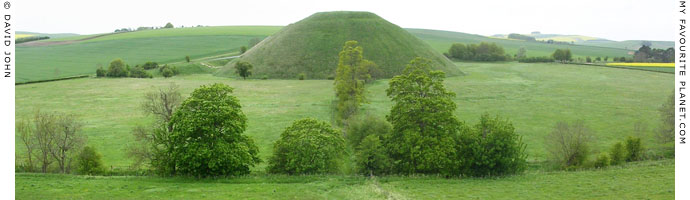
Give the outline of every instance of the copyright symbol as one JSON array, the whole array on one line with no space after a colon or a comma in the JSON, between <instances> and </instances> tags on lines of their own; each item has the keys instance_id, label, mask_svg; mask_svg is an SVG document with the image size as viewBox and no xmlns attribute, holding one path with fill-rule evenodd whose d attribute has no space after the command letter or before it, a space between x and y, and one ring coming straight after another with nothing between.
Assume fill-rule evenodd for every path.
<instances>
[{"instance_id":1,"label":"copyright symbol","mask_svg":"<svg viewBox=\"0 0 690 200\"><path fill-rule=\"evenodd\" d=\"M5 1L7 2L4 2L4 7L5 9L9 9L11 6L10 2L9 1Z\"/></svg>"}]
</instances>

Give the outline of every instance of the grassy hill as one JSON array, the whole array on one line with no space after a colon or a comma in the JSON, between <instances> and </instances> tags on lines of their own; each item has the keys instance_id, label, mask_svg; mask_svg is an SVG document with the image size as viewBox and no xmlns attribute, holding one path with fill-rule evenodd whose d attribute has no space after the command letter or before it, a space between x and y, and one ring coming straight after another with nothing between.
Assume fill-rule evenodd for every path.
<instances>
[{"instance_id":1,"label":"grassy hill","mask_svg":"<svg viewBox=\"0 0 690 200\"><path fill-rule=\"evenodd\" d=\"M40 33L34 32L20 31L16 31L15 33L17 36L18 39L20 35L27 37L25 36L47 36L51 38L67 38L72 37L79 36L79 34L71 33Z\"/></svg>"},{"instance_id":2,"label":"grassy hill","mask_svg":"<svg viewBox=\"0 0 690 200\"><path fill-rule=\"evenodd\" d=\"M332 12L316 13L300 21L285 27L250 50L242 56L241 60L248 61L254 65L253 74L258 77L266 75L270 78L294 78L301 73L305 73L309 79L323 79L334 75L338 60L338 55L346 41L355 40L363 47L365 59L374 61L384 73L386 77L390 77L401 72L407 63L416 57L421 56L432 60L438 69L445 71L450 75L462 74L449 60L410 33L372 13L366 12L350 12L340 11ZM233 70L227 70L226 74L230 74Z\"/></svg>"}]
</instances>

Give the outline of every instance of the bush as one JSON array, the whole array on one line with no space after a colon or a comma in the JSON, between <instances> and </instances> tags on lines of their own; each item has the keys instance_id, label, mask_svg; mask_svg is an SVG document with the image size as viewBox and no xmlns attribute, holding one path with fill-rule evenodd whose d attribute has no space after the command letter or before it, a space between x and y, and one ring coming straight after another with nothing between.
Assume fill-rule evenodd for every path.
<instances>
[{"instance_id":1,"label":"bush","mask_svg":"<svg viewBox=\"0 0 690 200\"><path fill-rule=\"evenodd\" d=\"M154 62L146 62L142 67L146 70L158 68L159 67L158 63Z\"/></svg>"},{"instance_id":2,"label":"bush","mask_svg":"<svg viewBox=\"0 0 690 200\"><path fill-rule=\"evenodd\" d=\"M266 75L264 75L260 78L263 80L267 80L268 78L268 76Z\"/></svg>"},{"instance_id":3,"label":"bush","mask_svg":"<svg viewBox=\"0 0 690 200\"><path fill-rule=\"evenodd\" d=\"M366 115L365 117L359 117L348 120L348 125L346 131L345 137L351 146L355 148L358 147L363 139L368 136L371 135L381 136L389 134L392 130L392 126L388 122L384 120L370 115Z\"/></svg>"},{"instance_id":4,"label":"bush","mask_svg":"<svg viewBox=\"0 0 690 200\"><path fill-rule=\"evenodd\" d=\"M550 154L552 161L562 169L570 169L582 166L587 159L589 152L592 139L592 133L589 128L585 126L583 121L576 121L570 124L563 122L558 122L552 132L545 138L547 150Z\"/></svg>"},{"instance_id":5,"label":"bush","mask_svg":"<svg viewBox=\"0 0 690 200\"><path fill-rule=\"evenodd\" d=\"M386 154L385 149L381 143L379 135L368 135L361 141L360 145L356 148L355 161L357 165L357 171L362 174L377 175L388 173L390 170L390 161Z\"/></svg>"},{"instance_id":6,"label":"bush","mask_svg":"<svg viewBox=\"0 0 690 200\"><path fill-rule=\"evenodd\" d=\"M78 156L77 161L77 170L79 174L90 175L98 175L103 174L105 170L102 162L102 158L101 154L96 151L95 148L89 146L85 146Z\"/></svg>"},{"instance_id":7,"label":"bush","mask_svg":"<svg viewBox=\"0 0 690 200\"><path fill-rule=\"evenodd\" d=\"M481 116L480 122L472 128L462 128L456 140L457 144L456 148L458 153L459 168L458 172L466 176L472 176L479 177L508 175L523 172L527 166L525 149L526 147L520 136L515 133L513 125L506 120L502 120L497 117L492 119L487 113Z\"/></svg>"},{"instance_id":8,"label":"bush","mask_svg":"<svg viewBox=\"0 0 690 200\"><path fill-rule=\"evenodd\" d=\"M305 80L306 78L306 74L305 73L302 73L298 74L298 79L301 80Z\"/></svg>"},{"instance_id":9,"label":"bush","mask_svg":"<svg viewBox=\"0 0 690 200\"><path fill-rule=\"evenodd\" d=\"M344 155L345 150L344 141L340 133L334 129L327 123L310 118L306 118L294 122L282 132L279 140L274 143L273 154L269 161L268 171L271 173L292 174L309 174L332 173L339 171L340 162Z\"/></svg>"},{"instance_id":10,"label":"bush","mask_svg":"<svg viewBox=\"0 0 690 200\"><path fill-rule=\"evenodd\" d=\"M137 78L152 78L153 76L147 71L142 67L137 66L130 70L130 77Z\"/></svg>"},{"instance_id":11,"label":"bush","mask_svg":"<svg viewBox=\"0 0 690 200\"><path fill-rule=\"evenodd\" d=\"M96 71L97 78L98 77L105 77L107 73L107 71L101 67L99 67Z\"/></svg>"},{"instance_id":12,"label":"bush","mask_svg":"<svg viewBox=\"0 0 690 200\"><path fill-rule=\"evenodd\" d=\"M251 69L252 71L253 66L248 62L242 61L240 61L234 64L236 65L234 66L236 71L234 72L236 73L242 77L244 79L246 79L249 75L250 77L252 73Z\"/></svg>"},{"instance_id":13,"label":"bush","mask_svg":"<svg viewBox=\"0 0 690 200\"><path fill-rule=\"evenodd\" d=\"M185 59L188 64L190 61L190 57L189 56L185 56Z\"/></svg>"},{"instance_id":14,"label":"bush","mask_svg":"<svg viewBox=\"0 0 690 200\"><path fill-rule=\"evenodd\" d=\"M610 164L613 165L617 165L622 164L625 160L625 155L626 155L625 151L621 142L617 142L617 143L613 145L610 151Z\"/></svg>"},{"instance_id":15,"label":"bush","mask_svg":"<svg viewBox=\"0 0 690 200\"><path fill-rule=\"evenodd\" d=\"M128 77L128 72L123 61L120 59L114 59L109 65L108 70L106 74L106 76L111 77Z\"/></svg>"},{"instance_id":16,"label":"bush","mask_svg":"<svg viewBox=\"0 0 690 200\"><path fill-rule=\"evenodd\" d=\"M641 156L643 153L643 148L641 143L641 139L638 137L628 136L625 141L625 148L627 152L625 159L625 160L629 162L632 161L636 161L641 160Z\"/></svg>"},{"instance_id":17,"label":"bush","mask_svg":"<svg viewBox=\"0 0 690 200\"><path fill-rule=\"evenodd\" d=\"M194 90L189 98L185 100L170 120L170 125L174 128L170 137L176 147L170 149L174 164L175 174L188 175L199 177L237 175L242 175L250 173L250 168L261 161L258 156L258 148L252 139L243 134L247 126L247 119L242 110L238 99L231 95L234 89L224 84L217 83L212 85L204 85Z\"/></svg>"},{"instance_id":18,"label":"bush","mask_svg":"<svg viewBox=\"0 0 690 200\"><path fill-rule=\"evenodd\" d=\"M556 61L554 59L550 57L545 57L545 56L543 57L527 57L518 59L518 62L523 63L547 63Z\"/></svg>"},{"instance_id":19,"label":"bush","mask_svg":"<svg viewBox=\"0 0 690 200\"><path fill-rule=\"evenodd\" d=\"M170 77L172 77L174 74L172 70L168 68L164 69L161 73L161 75L167 78Z\"/></svg>"},{"instance_id":20,"label":"bush","mask_svg":"<svg viewBox=\"0 0 690 200\"><path fill-rule=\"evenodd\" d=\"M240 53L243 54L247 51L247 47L245 46L241 46L240 49Z\"/></svg>"},{"instance_id":21,"label":"bush","mask_svg":"<svg viewBox=\"0 0 690 200\"><path fill-rule=\"evenodd\" d=\"M601 168L606 167L610 165L611 160L608 154L604 153L600 153L597 157L595 162L594 163L594 167L597 168Z\"/></svg>"}]
</instances>

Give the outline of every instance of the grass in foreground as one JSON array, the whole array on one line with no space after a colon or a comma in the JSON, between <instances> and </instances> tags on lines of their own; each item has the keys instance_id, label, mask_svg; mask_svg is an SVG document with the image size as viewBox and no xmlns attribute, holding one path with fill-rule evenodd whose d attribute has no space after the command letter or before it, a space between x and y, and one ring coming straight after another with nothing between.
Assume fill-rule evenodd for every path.
<instances>
[{"instance_id":1,"label":"grass in foreground","mask_svg":"<svg viewBox=\"0 0 690 200\"><path fill-rule=\"evenodd\" d=\"M631 163L626 165L596 170L569 172L542 172L532 171L522 175L493 179L472 179L429 177L381 177L370 179L360 176L324 175L302 176L282 176L260 175L232 178L208 179L141 177L99 177L46 174L16 174L15 179L15 191L17 199L674 199L674 160L662 160Z\"/></svg>"}]
</instances>

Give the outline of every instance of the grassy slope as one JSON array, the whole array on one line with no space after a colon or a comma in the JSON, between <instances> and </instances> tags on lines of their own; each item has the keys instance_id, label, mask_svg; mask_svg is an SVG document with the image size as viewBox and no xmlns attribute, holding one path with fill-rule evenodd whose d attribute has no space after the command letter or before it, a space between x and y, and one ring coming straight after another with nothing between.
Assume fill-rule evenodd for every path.
<instances>
[{"instance_id":1,"label":"grassy slope","mask_svg":"<svg viewBox=\"0 0 690 200\"><path fill-rule=\"evenodd\" d=\"M15 179L15 192L18 199L180 199L674 199L674 164L672 160L662 161L650 161L628 164L622 167L613 167L606 169L575 172L529 172L525 175L493 179L449 179L434 177L384 177L377 180L348 176L268 176L264 175L235 178L231 179L197 180L181 178L131 177L95 177L43 174L16 174Z\"/></svg>"},{"instance_id":2,"label":"grassy slope","mask_svg":"<svg viewBox=\"0 0 690 200\"><path fill-rule=\"evenodd\" d=\"M526 48L528 56L549 56L558 48L564 49L566 48L571 49L574 57L581 57L590 56L594 57L601 56L618 57L627 55L628 50L613 48L576 45L552 44L548 44L537 42L530 42L486 37L477 35L456 32L420 29L406 29L410 32L431 45L435 49L440 52L447 52L452 43L467 43L492 42L497 44L503 46L507 53L511 54L516 54L518 49L522 47Z\"/></svg>"},{"instance_id":3,"label":"grassy slope","mask_svg":"<svg viewBox=\"0 0 690 200\"><path fill-rule=\"evenodd\" d=\"M446 80L447 88L459 95L454 99L458 106L457 115L461 120L474 124L482 113L499 114L511 120L528 145L529 160L545 160L543 138L558 120L568 120L583 119L596 133L595 150L605 149L615 142L630 134L634 121L641 120L649 126L650 130L658 124L659 118L656 110L666 98L672 87L672 74L577 65L502 63L457 63L468 72L467 76L451 77ZM187 95L198 85L222 82L236 88L236 92L249 119L247 134L255 138L260 149L262 158L268 158L271 152L271 145L278 137L283 128L294 120L304 117L313 117L324 120L330 120L330 103L333 98L332 81L326 80L299 81L295 80L251 80L245 81L216 77L207 74L183 76L167 79L100 79L92 78L16 86L16 119L27 118L35 108L52 111L77 112L85 121L84 131L90 138L90 142L103 152L106 164L125 168L130 162L124 152L126 144L131 140L130 130L137 124L144 124L150 119L136 110L144 92L152 90L152 86L163 86L171 82L181 85L183 94ZM364 106L367 112L383 117L389 112L391 102L385 95L387 80L381 80L368 87L371 103ZM646 145L653 147L652 136L644 135ZM16 139L18 152L22 152L20 141ZM263 165L255 169L262 171Z\"/></svg>"},{"instance_id":4,"label":"grassy slope","mask_svg":"<svg viewBox=\"0 0 690 200\"><path fill-rule=\"evenodd\" d=\"M21 46L17 47L17 78L16 82L22 82L49 79L94 73L99 66L106 68L109 62L116 58L121 58L130 65L142 64L147 61L154 61L164 63L182 61L188 54L192 59L238 51L240 46L246 46L251 38L258 37L262 38L276 31L280 27L271 27L257 26L253 27L243 26L235 27L204 27L154 30L115 34L75 43L63 45L39 46ZM77 36L77 39L91 36Z\"/></svg>"},{"instance_id":5,"label":"grassy slope","mask_svg":"<svg viewBox=\"0 0 690 200\"><path fill-rule=\"evenodd\" d=\"M325 12L315 14L284 28L247 52L241 59L254 64L253 73L258 76L268 75L269 78L294 78L301 73L305 73L309 79L324 79L334 74L338 63L338 55L346 41L356 40L363 49L364 58L375 62L387 77L399 74L407 63L416 57L421 56L432 60L443 70L450 74L462 74L447 58L432 49L425 43L406 31L372 13L364 12Z\"/></svg>"},{"instance_id":6,"label":"grassy slope","mask_svg":"<svg viewBox=\"0 0 690 200\"><path fill-rule=\"evenodd\" d=\"M56 38L63 38L79 36L79 34L69 33L40 33L34 32L20 31L16 31L16 33L14 34L20 35L18 34L23 34L35 36L47 36L51 38L51 39Z\"/></svg>"}]
</instances>

